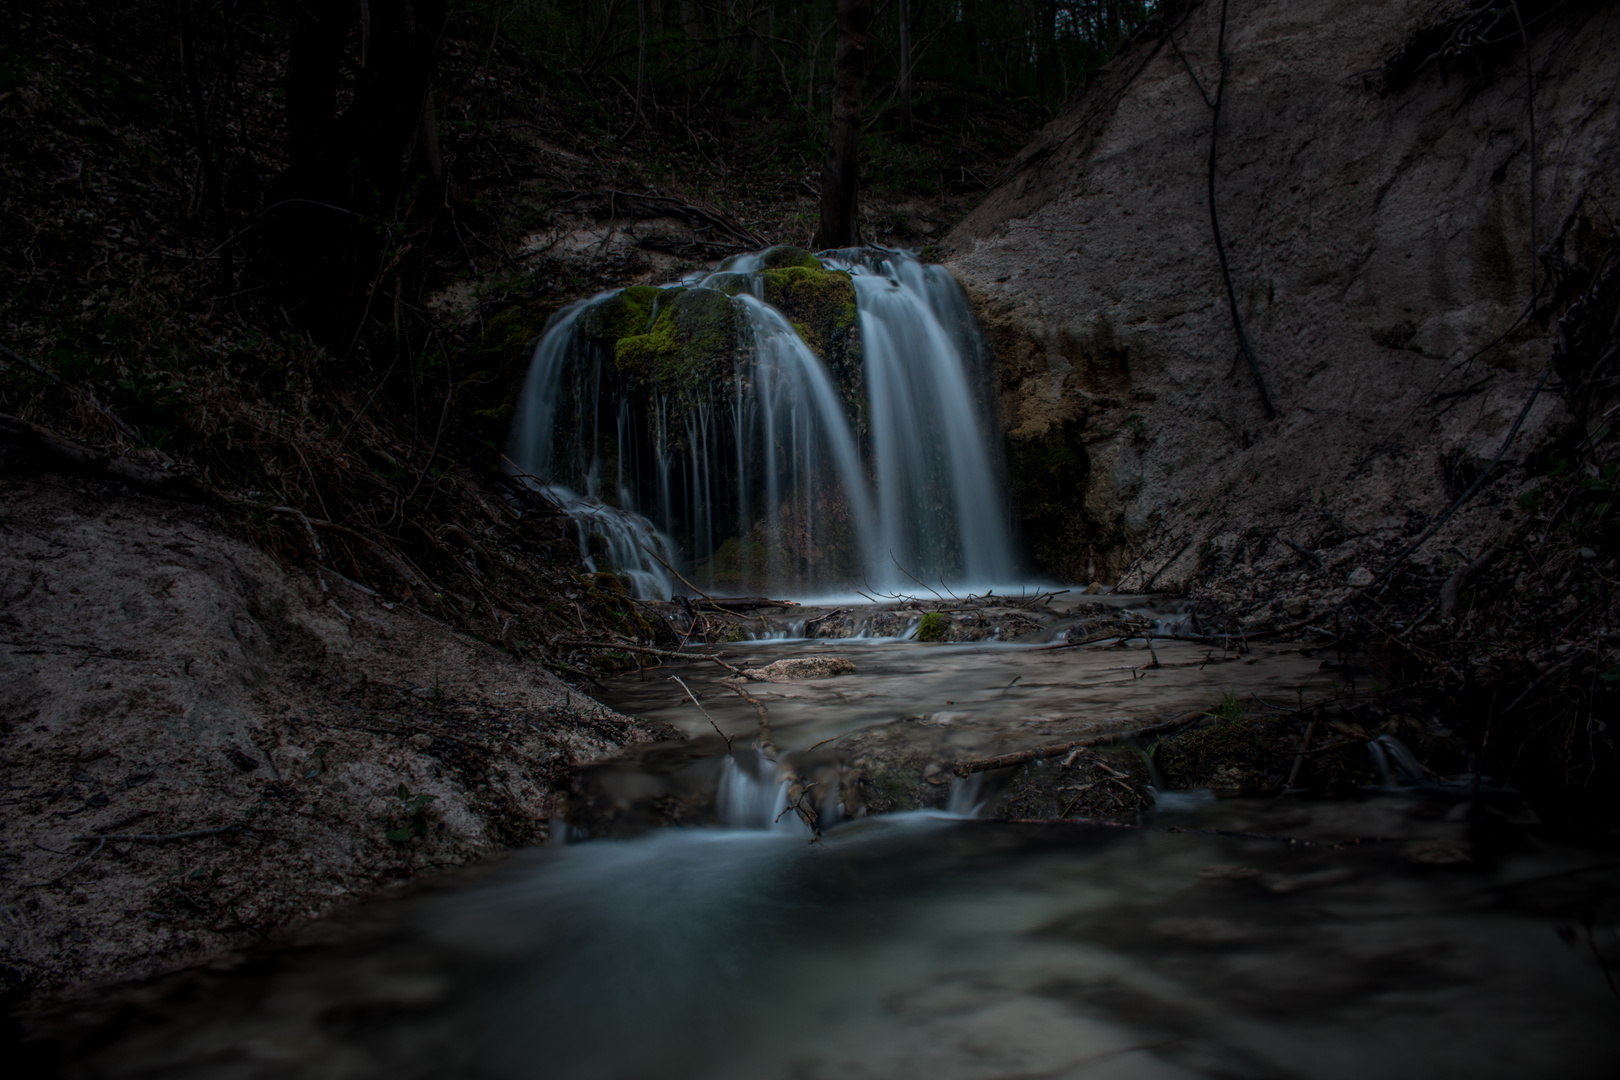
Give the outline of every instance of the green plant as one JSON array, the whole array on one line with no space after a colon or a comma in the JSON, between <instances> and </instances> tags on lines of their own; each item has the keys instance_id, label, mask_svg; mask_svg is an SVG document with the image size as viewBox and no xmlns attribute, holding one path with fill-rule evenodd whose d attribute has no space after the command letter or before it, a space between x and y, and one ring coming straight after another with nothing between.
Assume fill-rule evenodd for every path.
<instances>
[{"instance_id":1,"label":"green plant","mask_svg":"<svg viewBox=\"0 0 1620 1080\"><path fill-rule=\"evenodd\" d=\"M1228 688L1206 714L1224 723L1240 723L1245 720L1246 714L1242 703L1234 688Z\"/></svg>"},{"instance_id":2,"label":"green plant","mask_svg":"<svg viewBox=\"0 0 1620 1080\"><path fill-rule=\"evenodd\" d=\"M920 620L917 629L916 640L923 642L945 642L950 620L942 613L937 612L924 613Z\"/></svg>"},{"instance_id":3,"label":"green plant","mask_svg":"<svg viewBox=\"0 0 1620 1080\"><path fill-rule=\"evenodd\" d=\"M398 843L409 841L413 836L427 836L427 807L439 797L428 793L412 794L403 782L396 789L395 795L401 800L403 810L409 822L406 826L388 831L385 836L390 841Z\"/></svg>"}]
</instances>

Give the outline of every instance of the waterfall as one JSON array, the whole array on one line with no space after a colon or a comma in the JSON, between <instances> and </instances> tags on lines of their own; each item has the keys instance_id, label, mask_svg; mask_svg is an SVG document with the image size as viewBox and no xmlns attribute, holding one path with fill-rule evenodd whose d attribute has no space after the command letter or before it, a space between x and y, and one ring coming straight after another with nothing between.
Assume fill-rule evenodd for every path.
<instances>
[{"instance_id":1,"label":"waterfall","mask_svg":"<svg viewBox=\"0 0 1620 1080\"><path fill-rule=\"evenodd\" d=\"M777 763L756 748L755 772L751 773L729 755L724 759L717 791L717 808L721 824L738 829L767 829L796 834L810 831L798 815L789 810L787 798L789 785Z\"/></svg>"},{"instance_id":2,"label":"waterfall","mask_svg":"<svg viewBox=\"0 0 1620 1080\"><path fill-rule=\"evenodd\" d=\"M854 277L863 342L879 514L878 554L892 564L882 580L899 584L894 563L971 583L1006 583L1016 573L1007 523L987 450L988 432L974 390L970 360L977 351L977 330L965 297L948 271L901 255L841 252L827 261L850 271Z\"/></svg>"},{"instance_id":3,"label":"waterfall","mask_svg":"<svg viewBox=\"0 0 1620 1080\"><path fill-rule=\"evenodd\" d=\"M611 570L628 577L634 596L667 599L672 596L672 577L658 558L673 560L674 546L649 519L635 511L620 459L616 464L617 507L601 500L600 458L593 454L583 475L585 495L568 485L551 479L558 471L554 462L556 425L567 380L563 377L567 368L580 360L576 350L575 325L590 305L612 294L607 292L589 301L576 303L559 311L549 322L537 346L515 412L507 464L509 472L536 493L556 504L575 524L582 562L593 572ZM632 436L627 410L622 402L615 414L621 443ZM600 384L600 359L594 357L588 373L593 389Z\"/></svg>"},{"instance_id":4,"label":"waterfall","mask_svg":"<svg viewBox=\"0 0 1620 1080\"><path fill-rule=\"evenodd\" d=\"M717 270L657 290L643 287L608 292L557 313L538 344L513 422L508 467L515 477L558 504L575 522L586 564L623 573L639 595L670 597L669 561L704 588L824 595L856 589L915 590L914 576L930 584L980 588L1011 583L1018 572L992 450L982 342L966 298L948 272L901 252L861 249L824 253L818 260L791 248L730 258ZM834 336L792 319L769 290L806 282L836 285L848 299ZM725 348L693 364L672 335L689 324Z\"/></svg>"}]
</instances>

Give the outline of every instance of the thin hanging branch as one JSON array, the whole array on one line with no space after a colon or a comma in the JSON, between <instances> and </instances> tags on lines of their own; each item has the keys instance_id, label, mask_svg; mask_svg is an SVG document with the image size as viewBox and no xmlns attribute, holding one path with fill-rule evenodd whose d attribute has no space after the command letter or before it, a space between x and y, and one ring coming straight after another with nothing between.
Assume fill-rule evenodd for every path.
<instances>
[{"instance_id":1,"label":"thin hanging branch","mask_svg":"<svg viewBox=\"0 0 1620 1080\"><path fill-rule=\"evenodd\" d=\"M1276 413L1261 372L1257 357L1247 336L1239 308L1219 221L1216 197L1216 176L1219 124L1230 61L1225 45L1228 0L1222 0L1217 51L1220 65L1220 76L1214 99L1208 169L1208 203L1214 239L1218 254L1235 332L1261 399L1267 419L1274 419Z\"/></svg>"}]
</instances>

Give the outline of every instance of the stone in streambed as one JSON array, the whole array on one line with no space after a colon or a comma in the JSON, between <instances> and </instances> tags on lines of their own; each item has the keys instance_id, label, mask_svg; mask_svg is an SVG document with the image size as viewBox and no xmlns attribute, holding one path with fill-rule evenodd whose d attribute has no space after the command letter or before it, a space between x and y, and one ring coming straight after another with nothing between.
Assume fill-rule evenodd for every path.
<instances>
[{"instance_id":1,"label":"stone in streambed","mask_svg":"<svg viewBox=\"0 0 1620 1080\"><path fill-rule=\"evenodd\" d=\"M827 678L854 672L857 668L849 659L837 656L810 656L779 660L761 668L745 670L744 674L753 679L774 682L784 682L808 679Z\"/></svg>"}]
</instances>

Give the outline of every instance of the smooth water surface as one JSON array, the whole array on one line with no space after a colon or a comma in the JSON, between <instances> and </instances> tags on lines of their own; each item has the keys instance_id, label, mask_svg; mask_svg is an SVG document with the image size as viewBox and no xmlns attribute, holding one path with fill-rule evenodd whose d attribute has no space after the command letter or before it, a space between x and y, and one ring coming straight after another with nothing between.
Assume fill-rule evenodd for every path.
<instances>
[{"instance_id":1,"label":"smooth water surface","mask_svg":"<svg viewBox=\"0 0 1620 1080\"><path fill-rule=\"evenodd\" d=\"M1407 854L1428 837L1457 842L1456 804L1387 798L1318 806L1231 800L1202 817L1161 818L1158 828L1030 826L913 813L844 824L817 841L770 831L684 829L529 853L465 886L387 908L334 943L271 955L232 972L191 974L106 1003L92 1043L75 1034L70 1044L84 1075L234 1077L784 1078L1237 1077L1612 1077L1620 1063L1620 1007L1595 956L1614 949L1616 864L1583 851L1528 847L1517 833L1472 864L1415 866ZM1200 824L1303 839L1296 843L1163 830Z\"/></svg>"}]
</instances>

